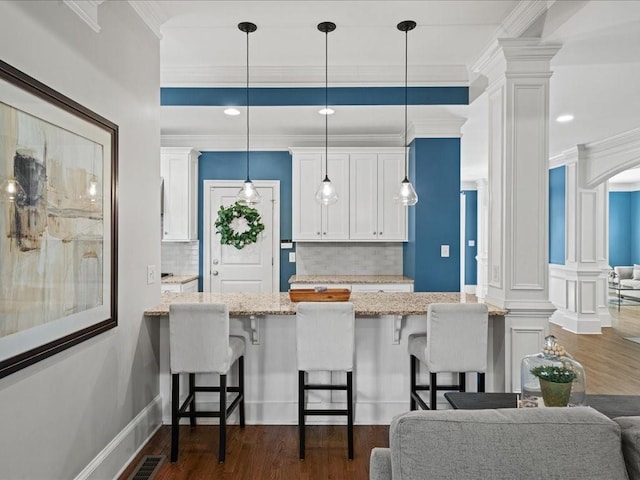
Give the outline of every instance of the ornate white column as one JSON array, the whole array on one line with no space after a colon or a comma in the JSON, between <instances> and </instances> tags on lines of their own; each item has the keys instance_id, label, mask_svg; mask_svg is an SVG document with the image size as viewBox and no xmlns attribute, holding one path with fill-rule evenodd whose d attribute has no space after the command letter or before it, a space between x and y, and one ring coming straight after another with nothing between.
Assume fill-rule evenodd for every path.
<instances>
[{"instance_id":1,"label":"ornate white column","mask_svg":"<svg viewBox=\"0 0 640 480\"><path fill-rule=\"evenodd\" d=\"M611 326L611 318L608 307L607 275L609 270L608 259L608 186L606 181L591 188L586 188L584 182L586 178L586 151L584 147L579 146L551 159L551 164L565 164L566 172L566 188L565 265L551 265L550 272L551 299L558 309L551 317L551 321L574 333L601 333L601 326Z\"/></svg>"},{"instance_id":2,"label":"ornate white column","mask_svg":"<svg viewBox=\"0 0 640 480\"><path fill-rule=\"evenodd\" d=\"M486 179L481 179L476 181L477 193L477 254L476 258L477 262L477 282L476 295L481 301L486 298L488 287L488 244L487 240L488 236L488 204L487 185L488 183Z\"/></svg>"},{"instance_id":3,"label":"ornate white column","mask_svg":"<svg viewBox=\"0 0 640 480\"><path fill-rule=\"evenodd\" d=\"M488 235L488 262L489 276L486 302L509 310L505 317L504 338L511 338L504 344L506 385L492 385L493 390L520 391L520 362L523 356L540 351L545 336L548 331L549 319L555 308L549 300L548 271L548 141L550 61L559 49L560 45L545 45L535 38L500 39L473 68L488 77L489 124Z\"/></svg>"}]
</instances>

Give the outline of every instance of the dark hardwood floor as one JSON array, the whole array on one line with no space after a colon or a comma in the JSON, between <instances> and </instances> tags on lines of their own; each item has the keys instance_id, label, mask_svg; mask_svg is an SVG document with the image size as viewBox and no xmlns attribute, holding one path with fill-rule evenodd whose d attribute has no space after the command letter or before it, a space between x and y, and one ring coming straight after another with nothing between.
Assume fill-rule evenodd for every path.
<instances>
[{"instance_id":1,"label":"dark hardwood floor","mask_svg":"<svg viewBox=\"0 0 640 480\"><path fill-rule=\"evenodd\" d=\"M355 457L353 461L347 460L346 426L312 426L307 428L306 461L298 460L297 426L273 426L249 425L242 429L236 426L229 426L227 440L227 461L220 465L217 460L218 431L216 426L202 425L193 430L188 426L181 427L179 461L174 464L169 463L170 443L170 427L163 425L118 479L127 480L144 455L165 455L166 459L155 480L192 480L205 479L248 480L322 480L326 479L369 480L369 453L373 447L388 446L388 425L354 426ZM614 327L603 329L603 335L575 335L552 325L551 331L565 347L585 368L588 394L640 394L640 344L629 341L623 337L640 337L640 306L623 306L620 313L614 308L610 309Z\"/></svg>"}]
</instances>

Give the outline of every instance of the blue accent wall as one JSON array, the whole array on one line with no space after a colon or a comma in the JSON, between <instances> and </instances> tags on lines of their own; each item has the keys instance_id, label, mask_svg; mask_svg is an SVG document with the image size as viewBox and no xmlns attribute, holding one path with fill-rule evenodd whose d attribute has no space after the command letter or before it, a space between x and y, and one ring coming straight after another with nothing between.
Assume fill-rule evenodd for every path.
<instances>
[{"instance_id":1,"label":"blue accent wall","mask_svg":"<svg viewBox=\"0 0 640 480\"><path fill-rule=\"evenodd\" d=\"M465 202L465 242L464 246L465 256L465 285L477 285L477 263L476 259L477 251L477 190L463 190ZM475 246L469 246L469 241L473 241Z\"/></svg>"},{"instance_id":2,"label":"blue accent wall","mask_svg":"<svg viewBox=\"0 0 640 480\"><path fill-rule=\"evenodd\" d=\"M180 87L161 87L161 105L166 106L246 106L246 88ZM254 87L249 89L249 102L251 106L325 106L325 87L296 87L292 88L278 87ZM328 105L405 105L405 87L329 87L328 92ZM468 87L457 87L443 86L439 87L408 87L407 100L409 105L468 105Z\"/></svg>"},{"instance_id":3,"label":"blue accent wall","mask_svg":"<svg viewBox=\"0 0 640 480\"><path fill-rule=\"evenodd\" d=\"M638 201L634 202L632 197L640 198L640 192L609 192L609 264L612 266L631 265L638 262L634 262L632 245L637 245L638 231L640 227L640 219L637 217L640 212L637 208Z\"/></svg>"},{"instance_id":4,"label":"blue accent wall","mask_svg":"<svg viewBox=\"0 0 640 480\"><path fill-rule=\"evenodd\" d=\"M414 291L457 292L460 288L460 138L420 138L411 143L410 164L411 169L410 178L418 194L419 200L415 206L410 207L409 224L409 241L404 248L404 275L414 277ZM441 245L450 245L450 256L445 258L440 256Z\"/></svg>"},{"instance_id":5,"label":"blue accent wall","mask_svg":"<svg viewBox=\"0 0 640 480\"><path fill-rule=\"evenodd\" d=\"M549 262L553 264L565 265L565 227L566 211L565 207L566 187L566 166L549 169Z\"/></svg>"},{"instance_id":6,"label":"blue accent wall","mask_svg":"<svg viewBox=\"0 0 640 480\"><path fill-rule=\"evenodd\" d=\"M250 171L252 180L280 180L280 238L291 240L292 236L292 161L290 152L274 151L251 151ZM199 158L198 222L200 259L199 271L200 275L200 283L199 288L202 292L203 267L202 263L203 253L203 184L204 180L244 180L246 176L246 152L210 152L204 151ZM292 249L280 250L280 291L286 292L289 286L288 279L295 274L295 263L289 263L288 254Z\"/></svg>"}]
</instances>

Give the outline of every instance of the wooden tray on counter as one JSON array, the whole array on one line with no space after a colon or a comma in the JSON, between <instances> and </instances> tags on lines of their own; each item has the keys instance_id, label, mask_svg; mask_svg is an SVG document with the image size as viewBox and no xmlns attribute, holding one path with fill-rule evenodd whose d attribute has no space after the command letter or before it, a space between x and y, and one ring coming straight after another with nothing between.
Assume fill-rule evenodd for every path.
<instances>
[{"instance_id":1,"label":"wooden tray on counter","mask_svg":"<svg viewBox=\"0 0 640 480\"><path fill-rule=\"evenodd\" d=\"M349 300L351 291L345 288L337 288L335 289L328 289L321 291L317 291L314 289L295 289L289 290L289 297L292 302L344 302Z\"/></svg>"}]
</instances>

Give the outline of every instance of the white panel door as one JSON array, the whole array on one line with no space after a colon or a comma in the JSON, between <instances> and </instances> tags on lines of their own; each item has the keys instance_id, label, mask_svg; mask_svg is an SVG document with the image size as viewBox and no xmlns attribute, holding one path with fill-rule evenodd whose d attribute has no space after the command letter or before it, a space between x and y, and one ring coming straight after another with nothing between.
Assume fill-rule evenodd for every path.
<instances>
[{"instance_id":1,"label":"white panel door","mask_svg":"<svg viewBox=\"0 0 640 480\"><path fill-rule=\"evenodd\" d=\"M209 210L212 216L211 227L213 231L209 237L211 242L210 249L209 272L207 266L203 266L204 274L210 274L210 291L214 293L255 292L267 293L273 291L273 277L274 261L272 256L273 252L273 188L257 188L263 200L254 207L260 212L265 229L259 236L258 241L241 249L237 249L233 246L220 244L220 235L215 233L214 225L220 205L227 207L235 202L240 183L236 187L217 187L209 190Z\"/></svg>"},{"instance_id":2,"label":"white panel door","mask_svg":"<svg viewBox=\"0 0 640 480\"><path fill-rule=\"evenodd\" d=\"M404 154L378 154L378 239L388 241L407 240L407 207L402 205L394 199L398 192L401 183L404 177Z\"/></svg>"},{"instance_id":3,"label":"white panel door","mask_svg":"<svg viewBox=\"0 0 640 480\"><path fill-rule=\"evenodd\" d=\"M350 154L350 240L378 240L377 211L378 207L377 196L377 155L373 153Z\"/></svg>"}]
</instances>

